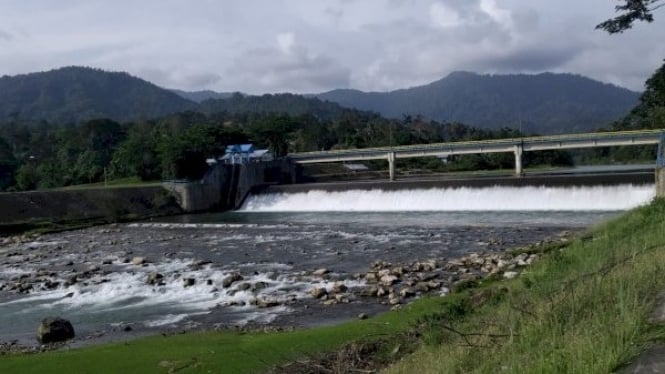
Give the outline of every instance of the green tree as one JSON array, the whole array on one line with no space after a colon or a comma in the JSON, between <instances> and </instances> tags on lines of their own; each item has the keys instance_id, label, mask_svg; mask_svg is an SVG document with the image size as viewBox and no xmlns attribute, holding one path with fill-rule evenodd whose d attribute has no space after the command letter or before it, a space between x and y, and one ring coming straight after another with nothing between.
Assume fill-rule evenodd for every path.
<instances>
[{"instance_id":1,"label":"green tree","mask_svg":"<svg viewBox=\"0 0 665 374\"><path fill-rule=\"evenodd\" d=\"M615 7L616 12L622 13L617 16L607 20L597 25L595 29L601 29L606 31L611 34L617 33L621 33L631 28L636 21L653 22L654 19L653 12L665 5L661 0L621 0L622 4Z\"/></svg>"},{"instance_id":2,"label":"green tree","mask_svg":"<svg viewBox=\"0 0 665 374\"><path fill-rule=\"evenodd\" d=\"M290 138L297 127L294 119L287 115L272 115L254 122L249 125L249 130L252 140L268 147L274 152L277 157L285 156L289 151Z\"/></svg>"},{"instance_id":3,"label":"green tree","mask_svg":"<svg viewBox=\"0 0 665 374\"><path fill-rule=\"evenodd\" d=\"M665 124L665 63L654 72L654 73L645 83L645 90L641 96L638 105L621 121L615 124L614 128L619 130L640 129L649 128L654 129L663 127Z\"/></svg>"},{"instance_id":4,"label":"green tree","mask_svg":"<svg viewBox=\"0 0 665 374\"><path fill-rule=\"evenodd\" d=\"M14 183L14 173L17 167L17 162L14 156L10 146L3 138L0 138L0 191L4 190L10 186Z\"/></svg>"}]
</instances>

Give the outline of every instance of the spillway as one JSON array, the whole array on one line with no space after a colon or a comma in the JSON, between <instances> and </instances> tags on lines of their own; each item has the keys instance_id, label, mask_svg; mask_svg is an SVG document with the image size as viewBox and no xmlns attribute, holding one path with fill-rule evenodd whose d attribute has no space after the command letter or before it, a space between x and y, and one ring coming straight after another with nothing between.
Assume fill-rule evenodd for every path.
<instances>
[{"instance_id":1,"label":"spillway","mask_svg":"<svg viewBox=\"0 0 665 374\"><path fill-rule=\"evenodd\" d=\"M655 196L655 186L651 184L626 184L610 186L587 186L555 187L537 186L509 187L503 186L417 189L385 191L380 189L366 190L332 191L314 190L292 193L269 193L253 195L247 199L240 210L242 212L378 212L419 211L440 212L465 211L617 211L630 209L649 202Z\"/></svg>"}]
</instances>

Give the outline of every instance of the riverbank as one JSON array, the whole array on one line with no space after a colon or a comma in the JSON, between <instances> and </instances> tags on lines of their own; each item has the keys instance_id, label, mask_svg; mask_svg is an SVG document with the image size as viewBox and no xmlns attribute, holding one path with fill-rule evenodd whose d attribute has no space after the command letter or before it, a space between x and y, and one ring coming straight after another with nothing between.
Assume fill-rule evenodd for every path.
<instances>
[{"instance_id":1,"label":"riverbank","mask_svg":"<svg viewBox=\"0 0 665 374\"><path fill-rule=\"evenodd\" d=\"M120 222L181 213L182 211L173 195L160 186L100 187L8 193L0 193L0 236L4 236L32 231L41 232L59 231L114 222Z\"/></svg>"},{"instance_id":2,"label":"riverbank","mask_svg":"<svg viewBox=\"0 0 665 374\"><path fill-rule=\"evenodd\" d=\"M665 287L662 271L665 266L665 199L659 199L648 206L636 209L600 227L561 250L551 252L545 260L534 266L514 281L495 285L487 290L501 290L499 296L482 308L456 316L442 314L426 330L435 338L433 343L423 345L413 354L394 365L386 372L393 373L487 372L542 373L604 373L616 371L632 360L644 349L664 339L665 333L663 326L649 324L648 319L659 294Z\"/></svg>"}]
</instances>

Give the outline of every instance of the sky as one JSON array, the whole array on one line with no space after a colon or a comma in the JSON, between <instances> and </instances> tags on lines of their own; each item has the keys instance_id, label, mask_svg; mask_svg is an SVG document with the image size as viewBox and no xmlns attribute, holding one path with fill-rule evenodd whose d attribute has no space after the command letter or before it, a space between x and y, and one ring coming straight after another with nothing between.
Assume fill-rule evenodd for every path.
<instances>
[{"instance_id":1,"label":"sky","mask_svg":"<svg viewBox=\"0 0 665 374\"><path fill-rule=\"evenodd\" d=\"M352 88L367 91L386 91L426 84L459 70L488 74L559 72L578 74L638 91L643 89L645 80L662 64L665 57L665 8L656 11L654 23L637 25L623 34L613 35L594 29L595 25L614 15L616 0L184 0L0 0L0 76L45 71L64 66L87 66L112 71L124 71L164 87L191 90L210 89L225 92L238 91L253 94L284 92L316 93L338 88Z\"/></svg>"}]
</instances>

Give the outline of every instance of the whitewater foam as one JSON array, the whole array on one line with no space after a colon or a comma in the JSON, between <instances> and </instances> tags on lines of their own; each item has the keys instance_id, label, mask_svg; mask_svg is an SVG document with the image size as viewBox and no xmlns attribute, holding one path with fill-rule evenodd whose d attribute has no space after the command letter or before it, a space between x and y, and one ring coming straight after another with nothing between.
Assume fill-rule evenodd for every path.
<instances>
[{"instance_id":1,"label":"whitewater foam","mask_svg":"<svg viewBox=\"0 0 665 374\"><path fill-rule=\"evenodd\" d=\"M618 185L612 186L556 187L527 187L445 188L390 191L378 190L354 190L335 192L316 190L300 193L285 194L283 193L251 195L242 207L241 212L344 212L455 211L612 211L627 210L646 203L655 196L655 185Z\"/></svg>"}]
</instances>

